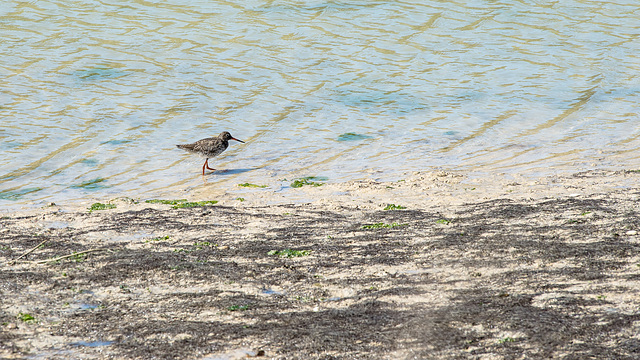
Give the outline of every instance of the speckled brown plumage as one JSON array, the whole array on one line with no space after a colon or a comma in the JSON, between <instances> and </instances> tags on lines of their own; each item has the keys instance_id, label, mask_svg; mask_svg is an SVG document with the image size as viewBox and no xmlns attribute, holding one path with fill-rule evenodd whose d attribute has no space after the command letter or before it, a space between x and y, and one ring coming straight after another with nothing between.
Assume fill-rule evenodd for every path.
<instances>
[{"instance_id":1,"label":"speckled brown plumage","mask_svg":"<svg viewBox=\"0 0 640 360\"><path fill-rule=\"evenodd\" d=\"M210 168L208 165L208 159L217 156L226 150L229 145L228 140L235 140L243 143L245 142L235 138L228 132L224 131L216 137L202 139L190 144L185 144L175 145L179 148L198 155L204 156L206 159L202 169L203 176L205 172L205 168L214 171L215 169Z\"/></svg>"}]
</instances>

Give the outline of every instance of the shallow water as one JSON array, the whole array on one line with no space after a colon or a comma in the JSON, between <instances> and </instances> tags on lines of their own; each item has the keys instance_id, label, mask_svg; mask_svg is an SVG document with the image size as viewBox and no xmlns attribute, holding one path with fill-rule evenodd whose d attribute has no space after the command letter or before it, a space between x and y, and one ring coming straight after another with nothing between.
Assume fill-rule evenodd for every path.
<instances>
[{"instance_id":1,"label":"shallow water","mask_svg":"<svg viewBox=\"0 0 640 360\"><path fill-rule=\"evenodd\" d=\"M223 188L246 182L266 184L302 176L325 176L334 181L368 178L395 180L407 171L441 168L480 172L535 173L596 168L635 168L640 166L638 109L639 95L640 6L635 1L601 2L592 1L522 2L513 0L460 2L408 1L214 1L123 2L7 1L0 4L0 80L0 205L14 205L110 196L150 197L209 186ZM233 143L223 155L210 161L211 166L225 171L208 176L204 186L200 172L203 161L174 147L213 135L226 130L247 144Z\"/></svg>"}]
</instances>

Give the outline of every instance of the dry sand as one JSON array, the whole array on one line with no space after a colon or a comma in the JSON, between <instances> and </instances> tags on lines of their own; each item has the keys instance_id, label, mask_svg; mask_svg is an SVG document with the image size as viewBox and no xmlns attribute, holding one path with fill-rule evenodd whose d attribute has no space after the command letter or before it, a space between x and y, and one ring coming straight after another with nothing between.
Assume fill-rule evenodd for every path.
<instances>
[{"instance_id":1,"label":"dry sand","mask_svg":"<svg viewBox=\"0 0 640 360\"><path fill-rule=\"evenodd\" d=\"M210 191L193 195L196 200L219 200L219 204L182 209L127 199L114 199L115 209L88 212L85 206L50 206L43 209L5 212L0 222L0 358L74 359L133 358L146 359L236 359L248 357L282 359L535 359L640 358L640 221L638 217L639 173L632 171L595 171L540 178L487 176L472 178L462 173L436 172L409 174L404 181L389 183L363 181L277 191L270 188ZM292 258L272 253L284 250L297 250ZM402 205L407 209L382 210L388 204ZM55 260L64 255L94 250Z\"/></svg>"}]
</instances>

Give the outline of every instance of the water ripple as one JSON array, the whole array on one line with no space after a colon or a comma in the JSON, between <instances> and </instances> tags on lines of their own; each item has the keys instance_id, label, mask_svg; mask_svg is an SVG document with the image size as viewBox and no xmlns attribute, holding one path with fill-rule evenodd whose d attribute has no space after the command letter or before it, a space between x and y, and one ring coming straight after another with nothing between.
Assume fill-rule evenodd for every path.
<instances>
[{"instance_id":1,"label":"water ripple","mask_svg":"<svg viewBox=\"0 0 640 360\"><path fill-rule=\"evenodd\" d=\"M597 166L638 167L640 157L634 152L640 144L637 122L640 10L634 1L525 3L509 0L489 3L348 1L217 1L109 4L97 1L79 3L52 0L33 2L5 2L0 7L3 41L0 70L3 85L0 91L0 203L15 204L118 194L142 196L202 186L198 174L200 160L176 150L174 144L192 141L228 130L248 143L230 148L215 164L230 171L224 176L208 178L214 186L231 186L238 182L261 182L296 176L329 175L330 182L374 176L391 179L407 171L438 167L484 171L528 171ZM342 134L361 134L370 138L352 142L335 141ZM77 186L104 178L96 189Z\"/></svg>"}]
</instances>

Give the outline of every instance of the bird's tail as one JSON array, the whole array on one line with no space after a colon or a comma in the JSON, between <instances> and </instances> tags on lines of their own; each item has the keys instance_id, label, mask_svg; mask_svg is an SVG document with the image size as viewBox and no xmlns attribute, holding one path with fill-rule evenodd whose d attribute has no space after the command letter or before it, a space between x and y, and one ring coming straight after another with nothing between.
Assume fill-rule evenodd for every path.
<instances>
[{"instance_id":1,"label":"bird's tail","mask_svg":"<svg viewBox=\"0 0 640 360\"><path fill-rule=\"evenodd\" d=\"M178 144L177 147L178 148L189 151L193 151L194 149L194 144Z\"/></svg>"}]
</instances>

